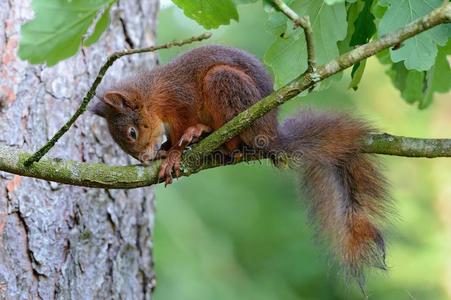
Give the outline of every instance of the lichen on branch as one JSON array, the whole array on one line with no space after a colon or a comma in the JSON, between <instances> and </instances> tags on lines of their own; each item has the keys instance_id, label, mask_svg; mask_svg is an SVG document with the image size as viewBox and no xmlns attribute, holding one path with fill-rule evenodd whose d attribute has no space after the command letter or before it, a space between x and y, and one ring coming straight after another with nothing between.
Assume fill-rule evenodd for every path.
<instances>
[{"instance_id":1,"label":"lichen on branch","mask_svg":"<svg viewBox=\"0 0 451 300\"><path fill-rule=\"evenodd\" d=\"M158 174L160 161L155 161L149 166L134 165L122 166L113 166L97 163L88 163L48 158L44 158L27 168L24 163L32 154L0 145L0 170L10 173L73 185L98 188L125 189L147 186L159 183ZM375 134L368 137L363 143L363 148L366 153L393 155L412 157L451 157L451 139L424 139L395 136L387 134ZM181 176L188 176L200 171L225 165L219 156L212 155L198 164L186 164L190 166L197 166L193 168L184 168ZM234 164L261 159L251 155L248 159L237 161L231 161L226 164Z\"/></svg>"}]
</instances>

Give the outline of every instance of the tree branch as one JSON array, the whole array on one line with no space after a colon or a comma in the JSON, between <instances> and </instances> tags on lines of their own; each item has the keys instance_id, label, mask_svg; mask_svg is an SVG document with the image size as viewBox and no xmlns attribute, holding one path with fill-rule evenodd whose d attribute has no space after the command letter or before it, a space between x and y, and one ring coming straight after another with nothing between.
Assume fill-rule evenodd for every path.
<instances>
[{"instance_id":1,"label":"tree branch","mask_svg":"<svg viewBox=\"0 0 451 300\"><path fill-rule=\"evenodd\" d=\"M113 64L116 60L124 56L140 53L153 52L162 49L167 49L176 46L182 46L196 41L200 41L211 37L211 33L205 33L201 35L178 41L172 41L166 44L143 48L119 51L110 55L100 69L98 74L90 88L83 99L79 107L72 117L63 125L49 141L25 161L25 166L29 166L35 162L39 161L71 127L82 113L86 111L87 106L93 97L95 96L97 87L98 87L107 71Z\"/></svg>"},{"instance_id":2,"label":"tree branch","mask_svg":"<svg viewBox=\"0 0 451 300\"><path fill-rule=\"evenodd\" d=\"M84 163L51 158L41 160L28 167L23 164L32 154L0 145L0 170L14 174L72 185L98 188L121 189L135 188L157 184L160 161L155 161L149 166L130 165L126 166L113 166L97 163ZM451 139L427 139L413 138L383 134L375 134L367 138L364 142L364 152L411 157L451 157ZM202 164L194 168L185 168L181 176L188 176L200 171L225 165L218 155L204 160ZM251 156L246 159L227 163L234 164L256 160L256 156Z\"/></svg>"},{"instance_id":3,"label":"tree branch","mask_svg":"<svg viewBox=\"0 0 451 300\"><path fill-rule=\"evenodd\" d=\"M364 152L398 156L413 157L435 158L440 157L451 157L451 139L427 139L398 136L387 134L376 134L369 136L365 142L364 148Z\"/></svg>"},{"instance_id":4,"label":"tree branch","mask_svg":"<svg viewBox=\"0 0 451 300\"><path fill-rule=\"evenodd\" d=\"M273 93L256 103L246 110L242 112L220 128L205 138L195 147L183 156L183 164L191 163L187 161L187 157L194 157L200 157L216 149L230 139L252 125L254 121L261 117L268 112L304 91L312 87L317 81L313 79L307 74L303 74ZM387 48L392 47L415 35L441 24L451 22L451 3L446 3L423 17L388 35L358 47L319 67L317 71L320 81L348 68L354 64L371 56Z\"/></svg>"},{"instance_id":5,"label":"tree branch","mask_svg":"<svg viewBox=\"0 0 451 300\"><path fill-rule=\"evenodd\" d=\"M25 162L30 160L31 154L0 146L0 170L16 174L80 186L108 188L129 188L140 187L158 183L158 171L160 162L158 161L147 167L139 166L110 166L102 164L93 164L53 159L45 159L30 166L25 166ZM187 166L183 171L184 177L202 170L222 165L221 161L213 159L200 164L192 164L188 160L198 157L203 157L212 152L229 139L235 136L248 127L257 119L266 113L314 85L315 81L308 74L300 76L285 86L258 102L247 110L241 113L229 122L206 138L183 155L183 165ZM395 45L413 36L442 23L449 23L451 19L451 3L446 3L441 7L436 9L422 18L411 23L405 27L380 39L361 46L317 68L321 80L327 78L378 52ZM451 157L451 139L421 139L393 136L385 134L370 135L364 142L364 151L368 153L375 153L413 157ZM87 103L93 95L95 88L87 94L78 112L78 117L86 108ZM75 120L67 122L66 127L59 137L73 124ZM190 165L198 166L190 169Z\"/></svg>"},{"instance_id":6,"label":"tree branch","mask_svg":"<svg viewBox=\"0 0 451 300\"><path fill-rule=\"evenodd\" d=\"M273 0L273 2L289 19L293 21L294 25L303 29L305 37L306 42L308 67L306 73L307 74L315 75L316 69L316 63L314 45L313 37L313 33L311 25L309 16L304 16L300 17L287 5L281 0ZM317 76L311 76L316 77Z\"/></svg>"}]
</instances>

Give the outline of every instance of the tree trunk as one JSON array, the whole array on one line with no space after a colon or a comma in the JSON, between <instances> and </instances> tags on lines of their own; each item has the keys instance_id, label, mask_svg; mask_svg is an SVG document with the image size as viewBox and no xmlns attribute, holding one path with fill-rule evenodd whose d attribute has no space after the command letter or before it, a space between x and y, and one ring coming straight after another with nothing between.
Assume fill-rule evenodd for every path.
<instances>
[{"instance_id":1,"label":"tree trunk","mask_svg":"<svg viewBox=\"0 0 451 300\"><path fill-rule=\"evenodd\" d=\"M154 221L153 190L149 188L130 190L105 190L74 187L0 173L0 299L150 299L155 284L151 240ZM5 1L0 2L0 143L22 149L35 150L46 142L76 109L108 53L116 50L153 44L158 1L142 0L138 1L122 0L112 8L110 26L99 42L87 49L81 50L77 55L50 68L43 66L32 66L16 57L21 23L33 17L29 1ZM109 137L103 120L87 112L50 152L50 156L81 161L104 162L111 164L127 164L131 161L118 148ZM106 81L116 78L144 63L150 68L155 62L155 57L149 53L139 56L122 58L110 69Z\"/></svg>"}]
</instances>

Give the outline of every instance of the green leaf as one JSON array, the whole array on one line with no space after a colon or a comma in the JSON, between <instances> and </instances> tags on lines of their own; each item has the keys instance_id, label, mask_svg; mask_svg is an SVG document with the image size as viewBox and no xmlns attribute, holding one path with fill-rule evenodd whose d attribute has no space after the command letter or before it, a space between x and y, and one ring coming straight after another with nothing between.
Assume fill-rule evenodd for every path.
<instances>
[{"instance_id":1,"label":"green leaf","mask_svg":"<svg viewBox=\"0 0 451 300\"><path fill-rule=\"evenodd\" d=\"M88 47L95 43L100 37L107 27L109 22L110 12L111 5L105 9L105 10L102 15L97 22L93 32L92 33L88 38L83 41L83 45Z\"/></svg>"},{"instance_id":2,"label":"green leaf","mask_svg":"<svg viewBox=\"0 0 451 300\"><path fill-rule=\"evenodd\" d=\"M381 1L383 0L378 0L380 1L376 2L376 5L373 5L372 10L372 12L375 17L380 20L385 14L385 13L387 10L388 3L385 3Z\"/></svg>"},{"instance_id":3,"label":"green leaf","mask_svg":"<svg viewBox=\"0 0 451 300\"><path fill-rule=\"evenodd\" d=\"M175 4L184 11L184 14L188 17L194 20L205 28L208 29L217 28L221 25L229 24L231 19L238 21L239 17L234 1L230 0L172 0L174 4Z\"/></svg>"},{"instance_id":4,"label":"green leaf","mask_svg":"<svg viewBox=\"0 0 451 300\"><path fill-rule=\"evenodd\" d=\"M265 30L270 33L276 36L283 37L284 37L286 32L287 32L287 18L283 13L277 12L272 13L268 14L268 19L266 23L265 24Z\"/></svg>"},{"instance_id":5,"label":"green leaf","mask_svg":"<svg viewBox=\"0 0 451 300\"><path fill-rule=\"evenodd\" d=\"M444 46L449 38L450 34L451 25L445 24L436 27L406 40L400 48L396 50L390 49L391 58L393 62L399 62L403 61L406 68L412 70L424 71L430 69L434 63L437 53L437 45ZM383 5L390 4L380 22L378 31L380 36L390 33L423 16L442 4L442 0L386 0L382 2Z\"/></svg>"},{"instance_id":6,"label":"green leaf","mask_svg":"<svg viewBox=\"0 0 451 300\"><path fill-rule=\"evenodd\" d=\"M387 72L396 88L401 91L401 96L409 103L418 103L418 106L421 110L427 107L432 103L434 92L444 93L450 90L451 86L451 70L446 56L451 54L451 41L446 46L439 49L435 65L430 70L426 71L409 70L401 63L394 63Z\"/></svg>"},{"instance_id":7,"label":"green leaf","mask_svg":"<svg viewBox=\"0 0 451 300\"><path fill-rule=\"evenodd\" d=\"M291 8L299 15L309 15L312 26L316 58L318 64L323 64L334 58L339 54L337 42L345 38L347 29L345 3L340 3L330 6L321 1L315 0L296 0L292 2ZM271 18L271 13L266 28L273 28L269 31L276 34L275 40L265 54L264 60L266 64L270 66L274 72L277 87L285 84L304 72L307 67L307 55L304 34L301 28L293 30L291 20L284 34L280 33L283 27L280 23L280 17L275 17ZM321 88L327 88L330 84L330 80L321 83Z\"/></svg>"},{"instance_id":8,"label":"green leaf","mask_svg":"<svg viewBox=\"0 0 451 300\"><path fill-rule=\"evenodd\" d=\"M354 3L358 0L324 0L325 3L329 5L333 5L337 3L342 3L346 2L350 3Z\"/></svg>"},{"instance_id":9,"label":"green leaf","mask_svg":"<svg viewBox=\"0 0 451 300\"><path fill-rule=\"evenodd\" d=\"M234 5L248 4L256 2L258 0L234 0L232 1L236 4Z\"/></svg>"},{"instance_id":10,"label":"green leaf","mask_svg":"<svg viewBox=\"0 0 451 300\"><path fill-rule=\"evenodd\" d=\"M275 81L277 88L289 82L305 71L307 67L306 56L306 50L303 38L304 35L297 30L296 33L288 37L283 36L276 39L274 43L269 47L264 56L264 60L267 65L271 67L275 76Z\"/></svg>"},{"instance_id":11,"label":"green leaf","mask_svg":"<svg viewBox=\"0 0 451 300\"><path fill-rule=\"evenodd\" d=\"M82 42L83 36L92 24L100 10L112 4L116 0L83 0L71 1L49 0L33 0L32 7L35 13L35 18L31 21L24 24L21 29L21 39L19 47L19 57L34 64L45 63L50 66L75 54L78 50ZM101 30L106 28L106 24L101 24L95 28L91 42L97 40L101 33ZM101 22L107 22L104 19L102 15Z\"/></svg>"},{"instance_id":12,"label":"green leaf","mask_svg":"<svg viewBox=\"0 0 451 300\"><path fill-rule=\"evenodd\" d=\"M346 1L344 0L324 0L325 3L329 5L333 5L337 3L343 3Z\"/></svg>"},{"instance_id":13,"label":"green leaf","mask_svg":"<svg viewBox=\"0 0 451 300\"><path fill-rule=\"evenodd\" d=\"M407 74L406 79L405 77L406 83L405 89L401 92L403 97L408 103L421 102L423 94L423 87L425 84L425 78L426 72L422 72L414 70L410 70ZM402 65L401 63L401 67L405 67Z\"/></svg>"},{"instance_id":14,"label":"green leaf","mask_svg":"<svg viewBox=\"0 0 451 300\"><path fill-rule=\"evenodd\" d=\"M378 59L381 64L386 65L391 65L392 63L390 56L390 54L389 49L385 49L375 55Z\"/></svg>"},{"instance_id":15,"label":"green leaf","mask_svg":"<svg viewBox=\"0 0 451 300\"><path fill-rule=\"evenodd\" d=\"M348 88L352 88L353 90L357 90L358 88L358 86L363 76L366 64L366 60L363 60L363 61L354 65L352 70L351 75L352 79L348 87Z\"/></svg>"},{"instance_id":16,"label":"green leaf","mask_svg":"<svg viewBox=\"0 0 451 300\"><path fill-rule=\"evenodd\" d=\"M374 21L374 17L371 11L372 3L373 5L373 0L364 0L365 5L360 13L354 23L354 27L355 29L351 38L350 46L354 46L361 45L367 43L376 32L376 27Z\"/></svg>"},{"instance_id":17,"label":"green leaf","mask_svg":"<svg viewBox=\"0 0 451 300\"><path fill-rule=\"evenodd\" d=\"M373 0L362 0L349 6L347 11L348 17L348 33L346 39L342 42L339 43L340 53L348 51L356 46L364 44L368 42L376 32L376 27L374 21L374 17L372 13ZM354 65L351 74L351 81L349 87L355 90L358 90L358 85L362 79L365 68L366 60L362 63L358 63Z\"/></svg>"},{"instance_id":18,"label":"green leaf","mask_svg":"<svg viewBox=\"0 0 451 300\"><path fill-rule=\"evenodd\" d=\"M439 48L437 57L436 62L432 69L428 71L426 75L427 83L427 89L423 101L420 101L419 108L422 109L428 107L432 103L433 99L434 93L444 93L448 92L451 88L451 71L450 64L447 58L447 56L451 55L451 43L449 40L445 47Z\"/></svg>"},{"instance_id":19,"label":"green leaf","mask_svg":"<svg viewBox=\"0 0 451 300\"><path fill-rule=\"evenodd\" d=\"M348 25L346 38L343 40L338 42L339 51L341 54L347 52L352 49L351 48L350 43L351 39L354 34L355 30L354 24L363 8L364 4L361 0L359 2L347 6L347 21Z\"/></svg>"},{"instance_id":20,"label":"green leaf","mask_svg":"<svg viewBox=\"0 0 451 300\"><path fill-rule=\"evenodd\" d=\"M402 63L396 63L386 72L392 79L392 81L395 87L400 90L402 97L409 103L414 103L421 100L423 96L423 87L425 75L425 72L413 70L407 70Z\"/></svg>"}]
</instances>

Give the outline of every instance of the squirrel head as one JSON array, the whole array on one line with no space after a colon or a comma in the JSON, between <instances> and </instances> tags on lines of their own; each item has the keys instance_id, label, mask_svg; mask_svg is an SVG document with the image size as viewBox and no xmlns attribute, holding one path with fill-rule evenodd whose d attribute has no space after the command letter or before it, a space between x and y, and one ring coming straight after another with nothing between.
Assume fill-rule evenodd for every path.
<instances>
[{"instance_id":1,"label":"squirrel head","mask_svg":"<svg viewBox=\"0 0 451 300\"><path fill-rule=\"evenodd\" d=\"M143 163L146 164L155 158L163 143L166 142L166 130L163 122L155 113L145 108L139 94L135 92L111 90L104 93L90 111L106 119L110 133L115 142L126 152Z\"/></svg>"}]
</instances>

